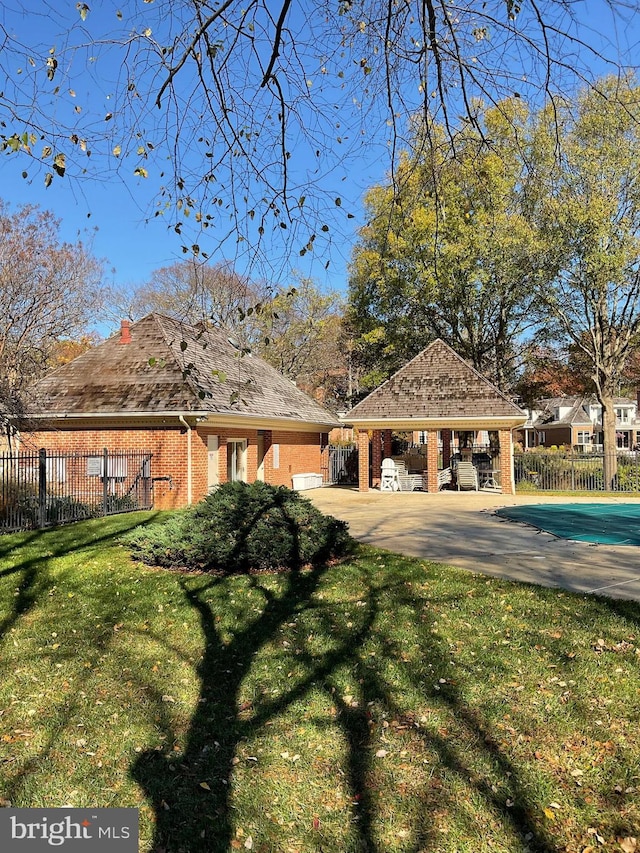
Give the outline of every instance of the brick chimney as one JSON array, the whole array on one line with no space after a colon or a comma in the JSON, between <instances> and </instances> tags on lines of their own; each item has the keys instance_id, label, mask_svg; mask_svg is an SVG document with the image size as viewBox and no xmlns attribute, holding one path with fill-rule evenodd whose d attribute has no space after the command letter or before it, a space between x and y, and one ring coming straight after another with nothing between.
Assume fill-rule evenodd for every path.
<instances>
[{"instance_id":1,"label":"brick chimney","mask_svg":"<svg viewBox=\"0 0 640 853\"><path fill-rule=\"evenodd\" d=\"M119 344L130 344L132 340L130 332L130 322L127 320L121 320L121 324L120 337Z\"/></svg>"}]
</instances>

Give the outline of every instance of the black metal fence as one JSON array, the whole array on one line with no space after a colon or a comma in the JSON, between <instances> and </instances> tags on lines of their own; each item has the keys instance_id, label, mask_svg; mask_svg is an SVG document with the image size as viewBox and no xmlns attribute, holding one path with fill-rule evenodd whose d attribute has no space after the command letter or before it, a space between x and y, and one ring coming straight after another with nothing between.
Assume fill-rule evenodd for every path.
<instances>
[{"instance_id":1,"label":"black metal fence","mask_svg":"<svg viewBox=\"0 0 640 853\"><path fill-rule=\"evenodd\" d=\"M358 445L339 446L331 445L327 448L327 452L323 457L322 475L324 484L342 485L358 484Z\"/></svg>"},{"instance_id":2,"label":"black metal fence","mask_svg":"<svg viewBox=\"0 0 640 853\"><path fill-rule=\"evenodd\" d=\"M5 532L46 527L101 516L152 508L151 453L143 451L110 451L106 448L100 452L88 453L50 453L43 449L38 451L0 454L0 532Z\"/></svg>"},{"instance_id":3,"label":"black metal fence","mask_svg":"<svg viewBox=\"0 0 640 853\"><path fill-rule=\"evenodd\" d=\"M612 491L625 493L640 492L640 453L630 452L618 453L616 474L611 484L605 484L603 466L604 457L602 453L590 452L582 454L561 452L544 453L536 452L514 453L515 482L519 491L585 491L589 492Z\"/></svg>"}]
</instances>

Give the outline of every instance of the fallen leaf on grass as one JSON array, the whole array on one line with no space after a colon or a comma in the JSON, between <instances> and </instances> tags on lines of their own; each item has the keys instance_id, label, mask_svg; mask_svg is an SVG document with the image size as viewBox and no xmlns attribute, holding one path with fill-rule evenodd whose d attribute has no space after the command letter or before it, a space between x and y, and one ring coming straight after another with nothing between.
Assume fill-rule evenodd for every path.
<instances>
[{"instance_id":1,"label":"fallen leaf on grass","mask_svg":"<svg viewBox=\"0 0 640 853\"><path fill-rule=\"evenodd\" d=\"M591 827L587 829L587 834L593 836L599 843L603 845L605 844L605 840L598 832L595 828Z\"/></svg>"},{"instance_id":2,"label":"fallen leaf on grass","mask_svg":"<svg viewBox=\"0 0 640 853\"><path fill-rule=\"evenodd\" d=\"M386 756L387 755L387 751L383 749L381 749L376 752L376 757L381 758Z\"/></svg>"},{"instance_id":3,"label":"fallen leaf on grass","mask_svg":"<svg viewBox=\"0 0 640 853\"><path fill-rule=\"evenodd\" d=\"M617 841L624 853L635 853L638 849L638 843L636 837L626 837L622 838L618 838Z\"/></svg>"},{"instance_id":4,"label":"fallen leaf on grass","mask_svg":"<svg viewBox=\"0 0 640 853\"><path fill-rule=\"evenodd\" d=\"M203 782L199 783L199 786L205 790L210 791L211 789L208 783L206 782Z\"/></svg>"}]
</instances>

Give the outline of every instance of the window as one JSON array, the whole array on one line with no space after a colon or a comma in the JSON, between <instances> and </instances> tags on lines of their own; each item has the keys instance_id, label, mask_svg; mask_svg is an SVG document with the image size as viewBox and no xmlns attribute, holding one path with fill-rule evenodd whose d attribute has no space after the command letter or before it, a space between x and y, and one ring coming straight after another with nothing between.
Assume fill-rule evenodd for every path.
<instances>
[{"instance_id":1,"label":"window","mask_svg":"<svg viewBox=\"0 0 640 853\"><path fill-rule=\"evenodd\" d=\"M126 479L127 473L127 458L124 456L107 456L107 479L122 480ZM104 456L88 456L86 471L88 476L104 477Z\"/></svg>"},{"instance_id":2,"label":"window","mask_svg":"<svg viewBox=\"0 0 640 853\"><path fill-rule=\"evenodd\" d=\"M577 436L577 444L582 445L591 444L592 440L592 434L587 431L578 431Z\"/></svg>"},{"instance_id":3,"label":"window","mask_svg":"<svg viewBox=\"0 0 640 853\"><path fill-rule=\"evenodd\" d=\"M627 408L617 407L615 410L615 415L617 421L625 423L629 421L629 411Z\"/></svg>"},{"instance_id":4,"label":"window","mask_svg":"<svg viewBox=\"0 0 640 853\"><path fill-rule=\"evenodd\" d=\"M543 445L545 443L546 437L546 432L544 431L538 431L537 434L537 440L539 445Z\"/></svg>"}]
</instances>

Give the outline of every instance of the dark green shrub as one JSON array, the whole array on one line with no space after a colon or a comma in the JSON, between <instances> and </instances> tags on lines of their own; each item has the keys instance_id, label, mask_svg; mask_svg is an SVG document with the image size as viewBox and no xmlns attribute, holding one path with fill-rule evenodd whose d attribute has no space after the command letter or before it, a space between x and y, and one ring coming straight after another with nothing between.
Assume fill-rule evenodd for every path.
<instances>
[{"instance_id":1,"label":"dark green shrub","mask_svg":"<svg viewBox=\"0 0 640 853\"><path fill-rule=\"evenodd\" d=\"M170 516L166 521L144 527L127 540L137 558L148 564L232 573L281 568L296 569L306 564L315 564L346 553L351 542L346 523L324 515L307 499L285 487L275 487L259 482L251 484L236 482L223 485L194 508Z\"/></svg>"},{"instance_id":2,"label":"dark green shrub","mask_svg":"<svg viewBox=\"0 0 640 853\"><path fill-rule=\"evenodd\" d=\"M134 511L139 508L135 498L128 494L120 496L112 495L107 496L106 510L106 514L115 514ZM100 511L104 513L104 504L100 504Z\"/></svg>"},{"instance_id":3,"label":"dark green shrub","mask_svg":"<svg viewBox=\"0 0 640 853\"><path fill-rule=\"evenodd\" d=\"M68 496L57 496L51 497L47 500L46 514L46 522L56 524L71 521L85 520L96 516L96 512L95 508L85 503Z\"/></svg>"}]
</instances>

